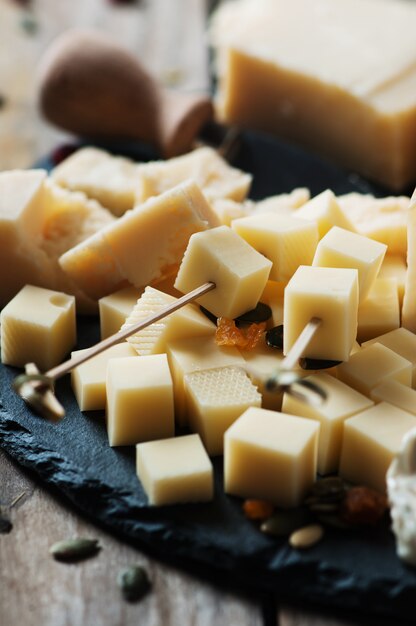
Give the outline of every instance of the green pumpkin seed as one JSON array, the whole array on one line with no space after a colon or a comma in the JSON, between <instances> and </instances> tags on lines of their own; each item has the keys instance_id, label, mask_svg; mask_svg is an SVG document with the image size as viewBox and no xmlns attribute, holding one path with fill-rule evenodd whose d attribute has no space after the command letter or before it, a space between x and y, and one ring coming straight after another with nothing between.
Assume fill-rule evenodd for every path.
<instances>
[{"instance_id":1,"label":"green pumpkin seed","mask_svg":"<svg viewBox=\"0 0 416 626\"><path fill-rule=\"evenodd\" d=\"M60 541L52 545L48 552L57 560L67 562L77 562L95 555L100 550L100 546L98 544L98 540L86 538L75 538L71 539Z\"/></svg>"},{"instance_id":2,"label":"green pumpkin seed","mask_svg":"<svg viewBox=\"0 0 416 626\"><path fill-rule=\"evenodd\" d=\"M117 583L122 592L123 596L127 601L132 602L140 600L149 590L151 586L147 573L144 568L138 565L135 565L127 568L119 572L117 579Z\"/></svg>"}]
</instances>

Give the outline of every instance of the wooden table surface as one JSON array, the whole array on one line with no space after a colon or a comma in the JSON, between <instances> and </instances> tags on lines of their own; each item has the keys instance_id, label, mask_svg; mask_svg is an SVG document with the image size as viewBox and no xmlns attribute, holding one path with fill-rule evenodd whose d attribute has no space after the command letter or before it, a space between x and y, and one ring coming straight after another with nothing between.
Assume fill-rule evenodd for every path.
<instances>
[{"instance_id":1,"label":"wooden table surface","mask_svg":"<svg viewBox=\"0 0 416 626\"><path fill-rule=\"evenodd\" d=\"M127 626L131 624L174 626L258 626L262 624L288 626L348 626L329 615L306 612L299 607L280 607L273 597L243 597L213 586L148 557L99 529L75 511L56 493L39 483L36 477L21 469L0 449L0 506L9 509L13 528L9 534L0 534L0 626ZM84 26L97 28L118 38L162 81L184 90L208 90L208 59L203 37L206 24L207 0L151 0L120 4L106 0L0 0L0 169L25 168L66 138L64 134L50 127L40 119L36 107L36 64L46 46L59 33L71 26ZM97 557L76 565L56 563L47 553L52 542L75 535L99 538L103 549ZM152 581L152 592L139 604L128 604L121 597L116 585L117 572L125 566L137 563L145 565Z\"/></svg>"}]
</instances>

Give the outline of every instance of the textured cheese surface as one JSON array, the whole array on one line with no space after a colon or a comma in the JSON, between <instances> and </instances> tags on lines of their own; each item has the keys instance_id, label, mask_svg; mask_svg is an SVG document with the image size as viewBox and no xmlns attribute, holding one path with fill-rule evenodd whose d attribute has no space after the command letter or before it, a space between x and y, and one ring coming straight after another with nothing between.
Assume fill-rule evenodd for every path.
<instances>
[{"instance_id":1,"label":"textured cheese surface","mask_svg":"<svg viewBox=\"0 0 416 626\"><path fill-rule=\"evenodd\" d=\"M314 221L317 223L320 238L322 238L334 225L351 231L355 230L352 223L341 209L335 196L331 190L327 189L309 201L296 211L294 215L298 218Z\"/></svg>"},{"instance_id":2,"label":"textured cheese surface","mask_svg":"<svg viewBox=\"0 0 416 626\"><path fill-rule=\"evenodd\" d=\"M185 294L208 281L215 282L216 288L196 301L218 317L222 316L232 319L256 307L268 279L272 263L260 254L230 228L226 226L222 226L192 235L182 261L174 286Z\"/></svg>"},{"instance_id":3,"label":"textured cheese surface","mask_svg":"<svg viewBox=\"0 0 416 626\"><path fill-rule=\"evenodd\" d=\"M214 335L216 326L191 303L182 307L175 312L128 337L127 340L140 356L164 353L168 342L187 337L197 337L207 335ZM151 287L146 287L144 292L123 324L122 331L137 324L162 310L168 305L175 303L177 299L171 296Z\"/></svg>"},{"instance_id":4,"label":"textured cheese surface","mask_svg":"<svg viewBox=\"0 0 416 626\"><path fill-rule=\"evenodd\" d=\"M189 422L191 430L199 434L209 455L218 455L223 453L223 447L224 433L249 406L260 407L261 403L261 396L257 389L243 369L231 366L227 367L200 371L187 374L184 378L184 383L187 393Z\"/></svg>"},{"instance_id":5,"label":"textured cheese surface","mask_svg":"<svg viewBox=\"0 0 416 626\"><path fill-rule=\"evenodd\" d=\"M389 348L404 358L412 363L412 386L416 388L416 335L405 328L399 328L364 343L363 347L369 346L375 343L379 343Z\"/></svg>"},{"instance_id":6,"label":"textured cheese surface","mask_svg":"<svg viewBox=\"0 0 416 626\"><path fill-rule=\"evenodd\" d=\"M373 389L370 395L375 402L387 402L403 410L416 416L416 390L402 384L395 380L388 380Z\"/></svg>"},{"instance_id":7,"label":"textured cheese surface","mask_svg":"<svg viewBox=\"0 0 416 626\"><path fill-rule=\"evenodd\" d=\"M214 490L212 465L198 435L189 435L174 438L138 444L136 448L136 461L137 473L151 505L165 505L186 502L208 501L212 499Z\"/></svg>"},{"instance_id":8,"label":"textured cheese surface","mask_svg":"<svg viewBox=\"0 0 416 626\"><path fill-rule=\"evenodd\" d=\"M356 269L300 266L288 284L285 290L284 307L284 353L288 352L308 322L314 317L320 318L322 322L307 348L305 356L313 358L347 361L356 336L357 327L358 293L358 274Z\"/></svg>"},{"instance_id":9,"label":"textured cheese surface","mask_svg":"<svg viewBox=\"0 0 416 626\"><path fill-rule=\"evenodd\" d=\"M386 491L386 472L395 455L399 452L404 435L411 429L416 427L416 417L386 402L381 403L347 420L344 425L344 432L340 464L340 473L345 479L354 483L363 484L382 492Z\"/></svg>"},{"instance_id":10,"label":"textured cheese surface","mask_svg":"<svg viewBox=\"0 0 416 626\"><path fill-rule=\"evenodd\" d=\"M133 287L129 286L113 293L100 299L99 302L100 327L101 339L111 336L119 331L132 311L143 291Z\"/></svg>"},{"instance_id":11,"label":"textured cheese surface","mask_svg":"<svg viewBox=\"0 0 416 626\"><path fill-rule=\"evenodd\" d=\"M306 377L306 379L320 386L327 394L327 400L321 405L316 407L308 404L286 393L284 395L282 407L282 412L317 420L320 424L318 455L318 473L325 474L337 472L340 458L344 421L348 418L373 406L373 401L335 378L325 373L319 373Z\"/></svg>"},{"instance_id":12,"label":"textured cheese surface","mask_svg":"<svg viewBox=\"0 0 416 626\"><path fill-rule=\"evenodd\" d=\"M227 494L248 498L259 498L268 500L282 507L291 507L300 504L305 494L314 482L316 477L319 424L314 421L277 412L251 407L226 431L224 442L224 489Z\"/></svg>"},{"instance_id":13,"label":"textured cheese surface","mask_svg":"<svg viewBox=\"0 0 416 626\"><path fill-rule=\"evenodd\" d=\"M377 278L370 290L366 298L358 307L358 325L357 338L360 343L365 342L378 336L400 328L400 313L399 298L397 282L396 278Z\"/></svg>"}]
</instances>

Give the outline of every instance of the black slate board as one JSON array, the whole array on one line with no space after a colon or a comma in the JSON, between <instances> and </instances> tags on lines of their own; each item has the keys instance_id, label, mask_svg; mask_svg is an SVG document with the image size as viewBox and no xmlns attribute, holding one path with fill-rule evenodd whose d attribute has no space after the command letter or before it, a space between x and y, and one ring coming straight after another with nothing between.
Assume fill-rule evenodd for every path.
<instances>
[{"instance_id":1,"label":"black slate board","mask_svg":"<svg viewBox=\"0 0 416 626\"><path fill-rule=\"evenodd\" d=\"M66 418L55 426L31 414L20 399L11 392L10 385L17 372L14 368L0 366L0 445L22 465L32 469L46 482L58 488L77 508L118 535L162 558L202 575L245 589L274 593L306 602L392 617L396 621L410 619L416 587L416 573L403 565L395 555L394 540L387 521L375 530L360 532L329 530L321 543L306 552L293 551L284 540L264 536L242 513L240 499L225 496L223 492L221 458L214 461L216 493L213 503L156 508L147 506L146 498L135 474L133 448L112 449L108 446L103 414L97 413L84 415L80 413L70 387L69 377L58 382L56 392L66 409ZM253 199L287 191L297 186L307 186L315 194L330 186L337 194L352 191L383 193L380 189L313 156L270 138L245 132L234 164L254 174ZM100 338L97 319L81 318L79 322L79 348L91 345ZM124 143L105 147L140 160L153 156L148 150ZM50 165L50 160L41 164Z\"/></svg>"}]
</instances>

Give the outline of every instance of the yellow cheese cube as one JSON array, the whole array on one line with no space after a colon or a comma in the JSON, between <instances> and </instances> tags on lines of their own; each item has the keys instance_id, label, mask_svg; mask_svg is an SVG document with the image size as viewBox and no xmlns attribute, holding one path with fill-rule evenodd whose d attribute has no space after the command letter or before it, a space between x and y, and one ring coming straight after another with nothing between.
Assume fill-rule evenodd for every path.
<instances>
[{"instance_id":1,"label":"yellow cheese cube","mask_svg":"<svg viewBox=\"0 0 416 626\"><path fill-rule=\"evenodd\" d=\"M71 190L82 191L88 196L97 200L118 217L133 208L135 200L135 190L138 178L138 166L130 160L120 157L115 157L101 149L86 147L77 151L66 159L53 170L51 175L58 184Z\"/></svg>"},{"instance_id":2,"label":"yellow cheese cube","mask_svg":"<svg viewBox=\"0 0 416 626\"><path fill-rule=\"evenodd\" d=\"M308 188L296 188L291 191L293 192L275 195L264 199L255 203L254 210L255 213L274 212L281 214L285 214L294 215L294 209L298 209L310 200L310 193Z\"/></svg>"},{"instance_id":3,"label":"yellow cheese cube","mask_svg":"<svg viewBox=\"0 0 416 626\"><path fill-rule=\"evenodd\" d=\"M187 423L187 390L185 389L184 380L185 375L195 372L230 366L243 367L245 362L244 359L237 348L231 347L218 346L211 336L201 336L196 340L193 338L187 338L169 342L166 347L167 355L173 382L175 407L175 417L179 424L183 425Z\"/></svg>"},{"instance_id":4,"label":"yellow cheese cube","mask_svg":"<svg viewBox=\"0 0 416 626\"><path fill-rule=\"evenodd\" d=\"M126 280L139 288L162 279L171 274L179 264L181 260L191 234L218 224L218 219L195 184L188 181L145 203L128 212L118 220L64 254L60 259L61 266L73 279L83 291L92 297L99 298L117 289Z\"/></svg>"},{"instance_id":5,"label":"yellow cheese cube","mask_svg":"<svg viewBox=\"0 0 416 626\"><path fill-rule=\"evenodd\" d=\"M129 286L104 297L99 300L100 330L102 340L116 333L120 330L126 319L132 311L138 299L142 294L144 290L140 290L135 287Z\"/></svg>"},{"instance_id":6,"label":"yellow cheese cube","mask_svg":"<svg viewBox=\"0 0 416 626\"><path fill-rule=\"evenodd\" d=\"M261 406L266 409L280 411L282 403L283 393L276 391L267 391L265 383L276 368L278 368L284 357L281 350L267 346L264 339L251 350L242 352L245 364L245 370L261 393L262 399ZM299 367L298 373L302 372Z\"/></svg>"},{"instance_id":7,"label":"yellow cheese cube","mask_svg":"<svg viewBox=\"0 0 416 626\"><path fill-rule=\"evenodd\" d=\"M348 362L343 363L337 367L337 375L339 379L365 395L370 396L371 390L378 385L386 380L393 379L403 383L408 386L411 386L412 372L412 364L408 361L380 343L375 343L362 349L351 356Z\"/></svg>"},{"instance_id":8,"label":"yellow cheese cube","mask_svg":"<svg viewBox=\"0 0 416 626\"><path fill-rule=\"evenodd\" d=\"M284 290L287 284L286 282L278 282L269 280L266 285L259 301L266 304L272 309L272 319L269 323L270 327L278 326L283 324L284 298Z\"/></svg>"},{"instance_id":9,"label":"yellow cheese cube","mask_svg":"<svg viewBox=\"0 0 416 626\"><path fill-rule=\"evenodd\" d=\"M397 282L400 309L401 309L403 301L405 283L407 266L404 258L398 255L394 255L386 254L379 272L379 278L395 278Z\"/></svg>"},{"instance_id":10,"label":"yellow cheese cube","mask_svg":"<svg viewBox=\"0 0 416 626\"><path fill-rule=\"evenodd\" d=\"M189 422L191 430L199 434L209 455L218 455L223 454L223 447L224 433L249 406L260 407L261 403L261 395L242 368L228 366L228 367L199 371L184 375L184 383L187 394Z\"/></svg>"},{"instance_id":11,"label":"yellow cheese cube","mask_svg":"<svg viewBox=\"0 0 416 626\"><path fill-rule=\"evenodd\" d=\"M395 380L388 380L375 387L371 392L370 397L376 402L387 402L403 410L416 416L416 390L409 387Z\"/></svg>"},{"instance_id":12,"label":"yellow cheese cube","mask_svg":"<svg viewBox=\"0 0 416 626\"><path fill-rule=\"evenodd\" d=\"M318 241L318 230L315 222L295 218L290 215L282 215L270 212L257 215L253 215L232 221L232 227L237 233L259 252L272 261L273 265L270 274L270 280L279 281L288 281L296 270L299 265L311 265Z\"/></svg>"},{"instance_id":13,"label":"yellow cheese cube","mask_svg":"<svg viewBox=\"0 0 416 626\"><path fill-rule=\"evenodd\" d=\"M416 335L405 328L399 328L368 341L363 344L363 348L369 346L375 343L379 343L394 351L412 364L412 386L416 388Z\"/></svg>"},{"instance_id":14,"label":"yellow cheese cube","mask_svg":"<svg viewBox=\"0 0 416 626\"><path fill-rule=\"evenodd\" d=\"M226 431L224 442L224 489L227 494L248 498L258 498L270 501L281 507L290 507L299 505L316 478L318 437L319 424L314 421L277 412L251 407Z\"/></svg>"},{"instance_id":15,"label":"yellow cheese cube","mask_svg":"<svg viewBox=\"0 0 416 626\"><path fill-rule=\"evenodd\" d=\"M212 148L207 146L197 149L187 154L164 161L151 162L138 166L138 183L136 193L136 202L141 203L150 197L158 195L187 180L192 179L202 190L206 198L210 201L222 198L228 198L240 202L245 199L251 184L252 176L242 171L232 167Z\"/></svg>"},{"instance_id":16,"label":"yellow cheese cube","mask_svg":"<svg viewBox=\"0 0 416 626\"><path fill-rule=\"evenodd\" d=\"M285 393L283 399L282 412L317 420L320 424L318 455L318 473L323 474L337 472L340 458L344 421L348 418L373 406L373 401L335 378L325 373L321 372L305 378L320 386L327 394L327 400L318 406L313 406Z\"/></svg>"},{"instance_id":17,"label":"yellow cheese cube","mask_svg":"<svg viewBox=\"0 0 416 626\"><path fill-rule=\"evenodd\" d=\"M230 228L225 226L221 226L201 233L197 233L191 236L176 279L175 287L185 294L208 281L215 282L215 289L198 299L197 301L218 317L222 316L232 319L254 308L257 304L266 284L271 269L272 263L260 254Z\"/></svg>"},{"instance_id":18,"label":"yellow cheese cube","mask_svg":"<svg viewBox=\"0 0 416 626\"><path fill-rule=\"evenodd\" d=\"M167 342L188 337L197 337L207 335L214 336L216 326L201 312L192 303L182 307L175 312L128 337L127 340L139 355L146 355L162 353L166 351ZM146 287L144 292L137 302L124 324L122 330L137 324L163 309L177 300L176 298L151 287Z\"/></svg>"},{"instance_id":19,"label":"yellow cheese cube","mask_svg":"<svg viewBox=\"0 0 416 626\"><path fill-rule=\"evenodd\" d=\"M408 244L407 253L407 269L405 283L405 291L403 300L402 317L402 323L403 327L416 334L416 207L414 206L408 213L407 217L408 221L407 226L407 240Z\"/></svg>"},{"instance_id":20,"label":"yellow cheese cube","mask_svg":"<svg viewBox=\"0 0 416 626\"><path fill-rule=\"evenodd\" d=\"M358 323L357 338L360 343L365 342L377 336L399 328L400 324L400 315L399 300L397 282L396 278L378 278L375 281L367 297L358 307Z\"/></svg>"},{"instance_id":21,"label":"yellow cheese cube","mask_svg":"<svg viewBox=\"0 0 416 626\"><path fill-rule=\"evenodd\" d=\"M382 263L387 247L383 244L357 234L338 227L333 227L321 240L317 247L315 256L313 260L313 265L323 267L354 268L358 270L359 290L360 303L366 298L376 278Z\"/></svg>"},{"instance_id":22,"label":"yellow cheese cube","mask_svg":"<svg viewBox=\"0 0 416 626\"><path fill-rule=\"evenodd\" d=\"M403 436L410 430L416 426L416 420L415 416L392 405L385 402L381 403L345 421L340 464L340 473L343 478L354 483L363 484L382 492L386 491L386 473L391 462L400 449Z\"/></svg>"},{"instance_id":23,"label":"yellow cheese cube","mask_svg":"<svg viewBox=\"0 0 416 626\"><path fill-rule=\"evenodd\" d=\"M231 226L232 220L246 216L248 212L248 210L244 203L239 203L233 200L226 198L220 198L211 202L211 205L217 216L221 225Z\"/></svg>"},{"instance_id":24,"label":"yellow cheese cube","mask_svg":"<svg viewBox=\"0 0 416 626\"><path fill-rule=\"evenodd\" d=\"M195 502L208 501L212 499L214 490L212 465L198 435L188 435L174 438L138 444L136 448L136 455L137 473L148 498L150 504L158 506L186 502Z\"/></svg>"},{"instance_id":25,"label":"yellow cheese cube","mask_svg":"<svg viewBox=\"0 0 416 626\"><path fill-rule=\"evenodd\" d=\"M334 225L354 232L354 226L340 207L334 194L331 190L328 189L321 193L305 204L293 214L297 217L316 222L319 230L319 238L322 238Z\"/></svg>"},{"instance_id":26,"label":"yellow cheese cube","mask_svg":"<svg viewBox=\"0 0 416 626\"><path fill-rule=\"evenodd\" d=\"M23 367L30 362L34 362L41 371L45 371L60 363L74 345L76 340L75 301L73 296L34 286L26 285L7 305L1 312L0 316L1 348L1 357L2 363L19 367Z\"/></svg>"},{"instance_id":27,"label":"yellow cheese cube","mask_svg":"<svg viewBox=\"0 0 416 626\"><path fill-rule=\"evenodd\" d=\"M106 378L107 366L110 359L115 358L137 356L136 351L126 342L124 342L113 346L78 366L71 371L71 382L74 393L81 411L91 411L104 410L106 403ZM89 351L88 349L71 352L71 358Z\"/></svg>"},{"instance_id":28,"label":"yellow cheese cube","mask_svg":"<svg viewBox=\"0 0 416 626\"><path fill-rule=\"evenodd\" d=\"M314 317L321 319L321 324L308 346L304 356L312 358L346 361L348 358L356 336L357 328L358 288L358 274L357 269L300 266L288 284L285 290L284 309L284 353L288 352L308 322Z\"/></svg>"},{"instance_id":29,"label":"yellow cheese cube","mask_svg":"<svg viewBox=\"0 0 416 626\"><path fill-rule=\"evenodd\" d=\"M108 362L106 383L107 403L106 409L107 427L110 446L131 445L145 441L167 438L174 436L174 419L173 386L166 355L152 355L143 357L133 357L113 358Z\"/></svg>"}]
</instances>

